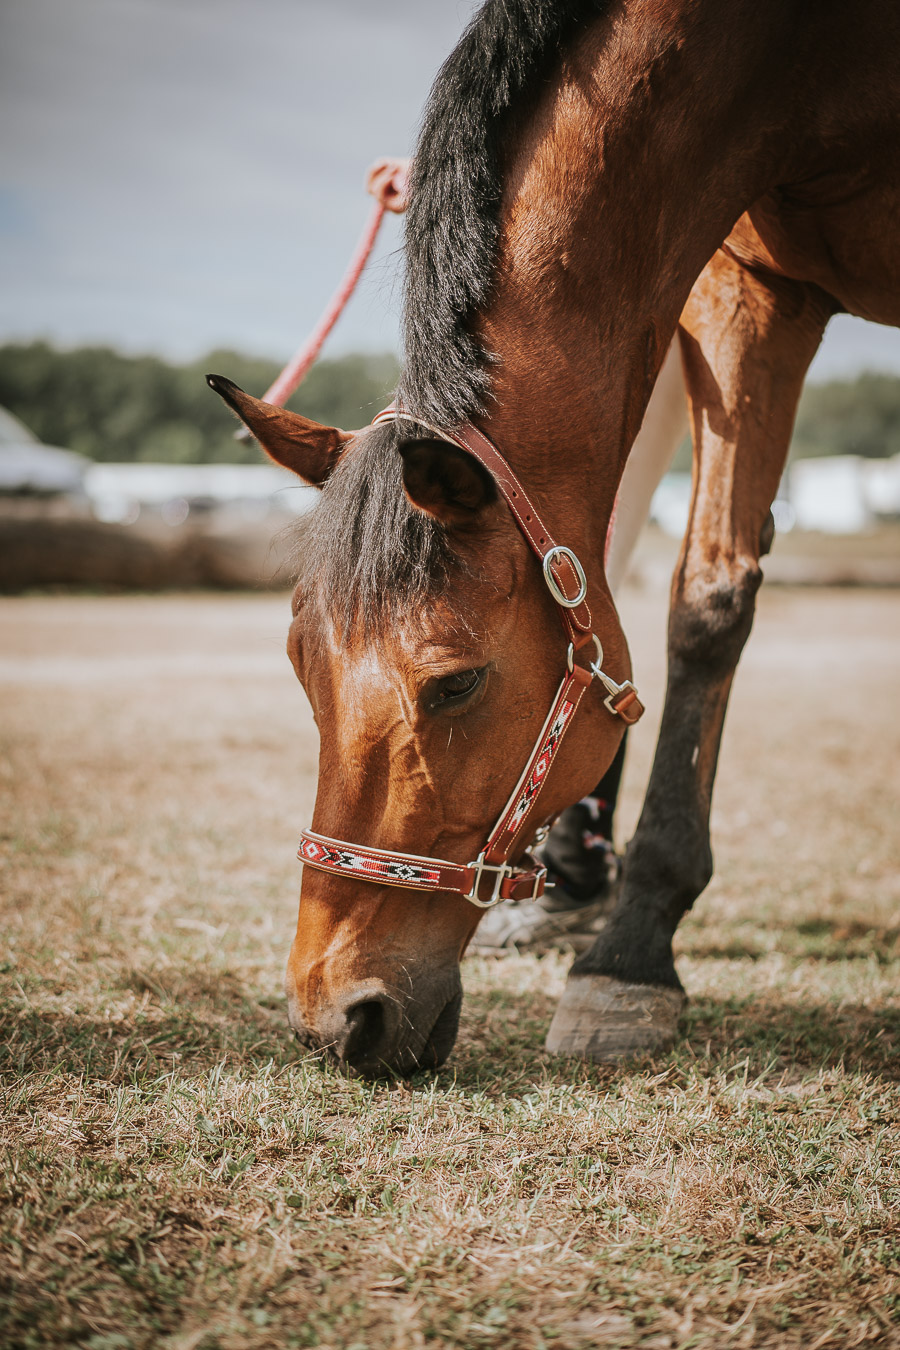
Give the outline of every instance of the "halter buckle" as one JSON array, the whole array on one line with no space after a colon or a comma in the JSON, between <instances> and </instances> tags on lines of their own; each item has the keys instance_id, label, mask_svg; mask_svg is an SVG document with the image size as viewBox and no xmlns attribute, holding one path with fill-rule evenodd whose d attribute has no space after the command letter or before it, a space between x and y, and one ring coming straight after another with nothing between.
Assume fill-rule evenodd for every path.
<instances>
[{"instance_id":1,"label":"halter buckle","mask_svg":"<svg viewBox=\"0 0 900 1350\"><path fill-rule=\"evenodd\" d=\"M471 890L463 897L482 910L492 908L503 900L501 890L504 880L515 876L515 869L510 863L489 864L485 859L485 854L483 850L469 866L475 869ZM486 872L495 874L491 895L489 899L483 901L478 894L482 877ZM541 866L535 870L534 884L531 895L523 898L534 901L538 898L539 889L546 876L546 868Z\"/></svg>"},{"instance_id":2,"label":"halter buckle","mask_svg":"<svg viewBox=\"0 0 900 1350\"><path fill-rule=\"evenodd\" d=\"M601 668L603 657L602 645L597 637L593 635L597 653L597 659L589 665L593 676L598 679L607 691L606 696L603 701L606 708L615 716L621 716L620 710L614 704L614 700L624 693L630 691L636 695L637 691L631 680L618 683L605 673Z\"/></svg>"},{"instance_id":3,"label":"halter buckle","mask_svg":"<svg viewBox=\"0 0 900 1350\"><path fill-rule=\"evenodd\" d=\"M542 558L542 570L547 585L556 603L567 609L574 609L581 605L587 594L587 581L583 567L574 552L566 546L553 545ZM568 598L550 569L558 557L565 557L572 567L580 586L577 594L573 599Z\"/></svg>"},{"instance_id":4,"label":"halter buckle","mask_svg":"<svg viewBox=\"0 0 900 1350\"><path fill-rule=\"evenodd\" d=\"M595 633L591 635L595 650L595 660L589 663L589 669L592 677L598 679L607 691L606 696L603 700L604 706L615 716L623 716L622 710L614 705L621 695L630 691L637 699L637 689L630 679L619 684L603 671L602 666L604 657L602 643ZM575 652L574 644L570 643L567 654L567 668L570 674L573 672ZM640 713L632 719L627 718L623 719L637 721Z\"/></svg>"},{"instance_id":5,"label":"halter buckle","mask_svg":"<svg viewBox=\"0 0 900 1350\"><path fill-rule=\"evenodd\" d=\"M629 679L616 686L613 681L609 681L609 684L614 686L603 700L604 704L614 716L622 716L620 709L614 706L613 700L620 696L620 695L630 691L637 696L637 691L634 685Z\"/></svg>"}]
</instances>

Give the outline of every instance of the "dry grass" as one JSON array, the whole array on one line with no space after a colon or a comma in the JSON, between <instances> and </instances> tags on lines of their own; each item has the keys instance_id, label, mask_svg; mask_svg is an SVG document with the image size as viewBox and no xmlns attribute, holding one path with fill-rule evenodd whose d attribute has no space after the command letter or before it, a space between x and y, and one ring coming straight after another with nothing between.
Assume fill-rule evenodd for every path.
<instances>
[{"instance_id":1,"label":"dry grass","mask_svg":"<svg viewBox=\"0 0 900 1350\"><path fill-rule=\"evenodd\" d=\"M4 891L2 1189L0 1339L8 1348L71 1344L98 1350L234 1350L291 1345L363 1350L415 1347L841 1347L900 1344L900 963L897 691L900 601L894 594L785 592L763 597L758 629L737 683L714 814L719 875L680 935L680 966L692 999L683 1045L661 1059L616 1072L548 1059L540 1046L568 962L561 956L466 962L467 997L459 1046L445 1072L406 1083L366 1086L298 1054L285 1034L280 979L295 908L295 830L310 808L315 769L314 731L283 655L284 599L37 599L0 602ZM662 597L630 592L623 607L648 703L658 710L662 679ZM642 727L632 744L623 832L634 818L655 732Z\"/></svg>"}]
</instances>

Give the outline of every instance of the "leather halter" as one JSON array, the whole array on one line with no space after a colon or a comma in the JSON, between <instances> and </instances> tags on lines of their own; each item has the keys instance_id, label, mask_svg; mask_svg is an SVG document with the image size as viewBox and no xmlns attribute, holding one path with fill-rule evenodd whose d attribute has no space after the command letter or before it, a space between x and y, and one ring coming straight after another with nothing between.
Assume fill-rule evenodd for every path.
<instances>
[{"instance_id":1,"label":"leather halter","mask_svg":"<svg viewBox=\"0 0 900 1350\"><path fill-rule=\"evenodd\" d=\"M305 865L354 879L417 890L457 892L480 908L488 908L503 900L537 899L543 894L546 869L527 851L517 865L508 861L520 839L536 837L535 810L554 759L584 695L596 677L606 690L605 707L628 724L636 722L645 711L630 680L619 684L602 670L603 648L593 631L585 575L579 560L569 548L556 543L508 462L489 438L473 424L467 424L449 434L393 406L375 416L372 425L403 419L425 429L437 439L454 445L473 456L490 473L524 537L540 561L545 581L558 608L569 640L567 667L525 767L477 859L468 865L353 844L304 829L297 855ZM575 664L575 653L592 641L596 658L587 669Z\"/></svg>"}]
</instances>

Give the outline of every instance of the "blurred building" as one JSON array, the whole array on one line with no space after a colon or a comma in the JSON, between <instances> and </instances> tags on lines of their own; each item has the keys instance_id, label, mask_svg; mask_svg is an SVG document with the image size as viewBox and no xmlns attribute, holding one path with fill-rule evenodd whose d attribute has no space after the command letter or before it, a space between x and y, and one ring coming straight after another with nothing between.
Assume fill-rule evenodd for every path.
<instances>
[{"instance_id":1,"label":"blurred building","mask_svg":"<svg viewBox=\"0 0 900 1350\"><path fill-rule=\"evenodd\" d=\"M42 444L22 422L0 408L0 590L15 593L35 586L98 587L105 589L159 589L173 587L278 587L290 584L294 543L290 525L316 500L316 493L287 471L270 464L244 465L100 464L73 452Z\"/></svg>"},{"instance_id":2,"label":"blurred building","mask_svg":"<svg viewBox=\"0 0 900 1350\"><path fill-rule=\"evenodd\" d=\"M166 523L173 526L181 524L192 514L229 510L249 520L258 520L271 512L298 516L309 510L317 498L316 490L303 484L289 471L271 463L241 464L91 463L86 475L85 488L95 518L108 523L133 524L142 514L159 514Z\"/></svg>"},{"instance_id":3,"label":"blurred building","mask_svg":"<svg viewBox=\"0 0 900 1350\"><path fill-rule=\"evenodd\" d=\"M863 533L880 525L900 520L900 456L881 460L850 455L795 460L786 470L773 509L777 532L783 535L791 530L848 535ZM680 539L686 527L691 495L691 475L687 473L670 473L664 476L652 500L650 518L667 534Z\"/></svg>"},{"instance_id":4,"label":"blurred building","mask_svg":"<svg viewBox=\"0 0 900 1350\"><path fill-rule=\"evenodd\" d=\"M78 498L84 496L84 478L91 462L84 456L71 451L45 445L18 419L5 409L0 408L0 494L9 496L50 497L63 495Z\"/></svg>"}]
</instances>

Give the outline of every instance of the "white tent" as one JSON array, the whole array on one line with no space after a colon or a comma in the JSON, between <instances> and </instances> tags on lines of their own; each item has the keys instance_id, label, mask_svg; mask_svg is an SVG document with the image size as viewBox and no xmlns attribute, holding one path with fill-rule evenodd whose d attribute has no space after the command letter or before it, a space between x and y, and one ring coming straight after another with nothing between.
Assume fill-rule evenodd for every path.
<instances>
[{"instance_id":1,"label":"white tent","mask_svg":"<svg viewBox=\"0 0 900 1350\"><path fill-rule=\"evenodd\" d=\"M171 524L181 523L191 506L209 507L239 504L264 510L274 507L285 512L301 514L310 509L318 497L316 490L301 483L293 473L274 464L169 464L147 463L93 463L88 470L84 484L95 514L100 520L126 522L136 518L139 511L146 508L158 509Z\"/></svg>"},{"instance_id":2,"label":"white tent","mask_svg":"<svg viewBox=\"0 0 900 1350\"><path fill-rule=\"evenodd\" d=\"M0 408L0 494L37 494L46 495L82 493L84 476L90 461L84 456L60 448L43 445L24 424L5 409Z\"/></svg>"}]
</instances>

